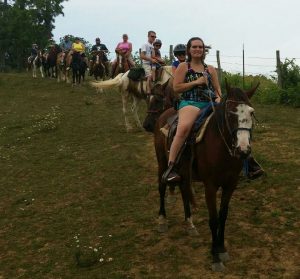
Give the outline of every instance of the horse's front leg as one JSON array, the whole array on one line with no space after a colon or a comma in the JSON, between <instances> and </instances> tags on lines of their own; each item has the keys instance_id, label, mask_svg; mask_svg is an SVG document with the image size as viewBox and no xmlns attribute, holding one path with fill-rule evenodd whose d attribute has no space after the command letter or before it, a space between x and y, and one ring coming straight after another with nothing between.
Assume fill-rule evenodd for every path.
<instances>
[{"instance_id":1,"label":"horse's front leg","mask_svg":"<svg viewBox=\"0 0 300 279\"><path fill-rule=\"evenodd\" d=\"M133 99L132 110L136 123L137 127L141 129L142 131L143 129L143 128L140 120L138 114L138 106L140 102L140 100L134 96Z\"/></svg>"},{"instance_id":2,"label":"horse's front leg","mask_svg":"<svg viewBox=\"0 0 300 279\"><path fill-rule=\"evenodd\" d=\"M219 223L216 204L216 198L217 188L215 185L211 184L206 184L205 187L205 194L206 202L209 214L209 225L211 232L212 237L212 241L211 252L213 260L212 266L212 270L220 272L225 270L225 267L222 262L219 256L218 241L218 231Z\"/></svg>"},{"instance_id":3,"label":"horse's front leg","mask_svg":"<svg viewBox=\"0 0 300 279\"><path fill-rule=\"evenodd\" d=\"M128 120L127 112L128 96L128 92L122 90L122 98L123 110L123 114L124 114L126 130L128 131L132 130L132 127Z\"/></svg>"},{"instance_id":4,"label":"horse's front leg","mask_svg":"<svg viewBox=\"0 0 300 279\"><path fill-rule=\"evenodd\" d=\"M43 79L44 77L43 66L41 64L40 68L40 72Z\"/></svg>"},{"instance_id":5,"label":"horse's front leg","mask_svg":"<svg viewBox=\"0 0 300 279\"><path fill-rule=\"evenodd\" d=\"M233 183L228 186L223 188L220 207L219 214L219 219L218 240L218 251L221 261L225 262L229 260L229 255L227 251L224 243L225 225L228 213L228 209L230 200L232 196L233 192L236 187L236 183Z\"/></svg>"}]
</instances>

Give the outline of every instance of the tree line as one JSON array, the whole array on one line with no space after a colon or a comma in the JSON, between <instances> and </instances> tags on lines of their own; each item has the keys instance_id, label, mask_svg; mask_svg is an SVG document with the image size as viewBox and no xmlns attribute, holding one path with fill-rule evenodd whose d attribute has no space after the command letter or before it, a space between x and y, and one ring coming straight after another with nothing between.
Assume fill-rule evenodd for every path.
<instances>
[{"instance_id":1,"label":"tree line","mask_svg":"<svg viewBox=\"0 0 300 279\"><path fill-rule=\"evenodd\" d=\"M28 56L32 42L36 43L40 46L44 46L52 36L52 31L54 28L55 17L59 15L63 15L63 7L62 3L68 0L12 0L10 1L4 0L4 2L0 2L0 64L2 68L8 64L13 68L22 69L24 66L24 57Z\"/></svg>"}]
</instances>

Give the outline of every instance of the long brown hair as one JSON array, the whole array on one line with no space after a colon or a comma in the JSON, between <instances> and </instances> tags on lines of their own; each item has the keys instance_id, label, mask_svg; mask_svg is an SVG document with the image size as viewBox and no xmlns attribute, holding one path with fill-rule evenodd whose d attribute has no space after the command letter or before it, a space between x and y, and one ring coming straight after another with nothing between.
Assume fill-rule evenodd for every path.
<instances>
[{"instance_id":1,"label":"long brown hair","mask_svg":"<svg viewBox=\"0 0 300 279\"><path fill-rule=\"evenodd\" d=\"M199 37L193 37L188 41L186 50L187 54L187 62L191 62L191 57L190 50L192 41L199 40L203 43L203 53L201 59L202 63L204 63L205 57L206 56L205 47L204 41Z\"/></svg>"}]
</instances>

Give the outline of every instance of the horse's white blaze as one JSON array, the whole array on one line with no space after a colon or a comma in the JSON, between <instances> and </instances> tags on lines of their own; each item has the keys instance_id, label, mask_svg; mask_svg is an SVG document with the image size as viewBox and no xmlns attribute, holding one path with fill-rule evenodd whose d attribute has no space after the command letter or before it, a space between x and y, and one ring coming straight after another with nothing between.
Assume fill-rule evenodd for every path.
<instances>
[{"instance_id":1,"label":"horse's white blaze","mask_svg":"<svg viewBox=\"0 0 300 279\"><path fill-rule=\"evenodd\" d=\"M97 55L96 58L96 64L99 64L99 55Z\"/></svg>"},{"instance_id":2,"label":"horse's white blaze","mask_svg":"<svg viewBox=\"0 0 300 279\"><path fill-rule=\"evenodd\" d=\"M245 104L239 104L236 109L238 110L234 113L237 115L238 119L238 128L243 129L251 129L252 127L252 114L255 110L253 108ZM250 146L250 131L248 130L238 130L237 135L237 146L235 147L240 148L241 152L246 152L249 150Z\"/></svg>"}]
</instances>

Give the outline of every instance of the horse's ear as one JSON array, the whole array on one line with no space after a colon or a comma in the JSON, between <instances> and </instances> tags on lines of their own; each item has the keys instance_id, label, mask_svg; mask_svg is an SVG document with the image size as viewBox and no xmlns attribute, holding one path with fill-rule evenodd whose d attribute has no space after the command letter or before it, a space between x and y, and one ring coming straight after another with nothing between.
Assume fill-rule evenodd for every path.
<instances>
[{"instance_id":1,"label":"horse's ear","mask_svg":"<svg viewBox=\"0 0 300 279\"><path fill-rule=\"evenodd\" d=\"M227 80L227 78L225 78L225 86L227 94L230 92L231 88Z\"/></svg>"},{"instance_id":2,"label":"horse's ear","mask_svg":"<svg viewBox=\"0 0 300 279\"><path fill-rule=\"evenodd\" d=\"M251 99L252 95L253 96L257 89L260 84L260 82L258 82L257 85L256 85L252 88L250 90L246 91L246 93L249 99Z\"/></svg>"}]
</instances>

